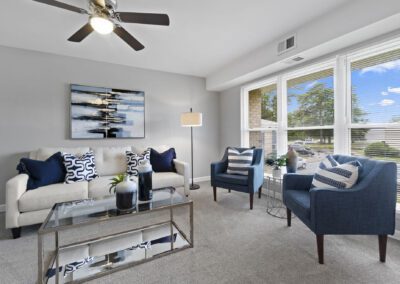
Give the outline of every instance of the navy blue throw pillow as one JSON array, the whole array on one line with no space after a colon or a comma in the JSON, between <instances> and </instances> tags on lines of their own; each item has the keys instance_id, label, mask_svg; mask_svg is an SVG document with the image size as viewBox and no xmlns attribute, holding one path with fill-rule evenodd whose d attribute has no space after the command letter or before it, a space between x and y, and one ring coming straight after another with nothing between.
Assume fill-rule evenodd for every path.
<instances>
[{"instance_id":1,"label":"navy blue throw pillow","mask_svg":"<svg viewBox=\"0 0 400 284\"><path fill-rule=\"evenodd\" d=\"M150 162L152 166L154 172L176 172L175 167L173 161L176 157L175 149L174 148L170 148L170 149L162 153L160 153L155 150L151 148L150 157Z\"/></svg>"},{"instance_id":2,"label":"navy blue throw pillow","mask_svg":"<svg viewBox=\"0 0 400 284\"><path fill-rule=\"evenodd\" d=\"M21 173L27 174L29 177L27 185L27 190L36 189L36 188L52 184L64 182L66 173L66 170L63 162L63 158L60 152L54 154L45 161L34 160L26 158L22 158L16 169Z\"/></svg>"}]
</instances>

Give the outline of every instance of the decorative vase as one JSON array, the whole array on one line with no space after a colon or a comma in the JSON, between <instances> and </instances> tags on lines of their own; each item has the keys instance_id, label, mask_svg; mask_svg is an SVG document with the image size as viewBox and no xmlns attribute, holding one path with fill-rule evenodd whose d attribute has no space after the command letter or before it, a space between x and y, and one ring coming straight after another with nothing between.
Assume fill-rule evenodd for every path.
<instances>
[{"instance_id":1,"label":"decorative vase","mask_svg":"<svg viewBox=\"0 0 400 284\"><path fill-rule=\"evenodd\" d=\"M136 183L130 180L128 175L126 175L123 182L120 182L116 187L116 205L119 210L127 210L132 209L136 207L137 199L137 187Z\"/></svg>"},{"instance_id":2,"label":"decorative vase","mask_svg":"<svg viewBox=\"0 0 400 284\"><path fill-rule=\"evenodd\" d=\"M145 161L141 163L138 167L138 199L141 201L148 201L152 199L152 167L149 161L145 159Z\"/></svg>"},{"instance_id":3,"label":"decorative vase","mask_svg":"<svg viewBox=\"0 0 400 284\"><path fill-rule=\"evenodd\" d=\"M290 146L286 155L287 158L286 163L286 167L287 173L296 173L297 167L298 153L291 147Z\"/></svg>"},{"instance_id":4,"label":"decorative vase","mask_svg":"<svg viewBox=\"0 0 400 284\"><path fill-rule=\"evenodd\" d=\"M273 174L273 178L277 178L275 179L281 178L282 172L280 168L274 168L272 174Z\"/></svg>"}]
</instances>

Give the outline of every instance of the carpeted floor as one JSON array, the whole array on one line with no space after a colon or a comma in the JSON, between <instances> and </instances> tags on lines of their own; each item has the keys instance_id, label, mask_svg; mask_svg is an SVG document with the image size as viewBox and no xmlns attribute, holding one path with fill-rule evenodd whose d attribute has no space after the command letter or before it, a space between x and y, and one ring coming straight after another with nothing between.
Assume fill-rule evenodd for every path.
<instances>
[{"instance_id":1,"label":"carpeted floor","mask_svg":"<svg viewBox=\"0 0 400 284\"><path fill-rule=\"evenodd\" d=\"M249 211L248 195L219 189L218 194L218 203L213 202L211 188L208 183L201 183L201 189L191 192L191 197L194 201L195 245L196 247L98 279L90 283L299 283L400 283L400 241L389 239L387 261L384 265L378 261L378 237L366 236L327 236L325 242L325 265L317 264L315 236L298 220L294 218L291 228L286 227L286 220L272 217L265 212L266 196L255 200L255 210ZM37 259L37 240L36 236L37 226L24 228L21 239L11 240L9 231L4 230L4 213L1 217L0 246L0 283L34 283L36 279Z\"/></svg>"}]
</instances>

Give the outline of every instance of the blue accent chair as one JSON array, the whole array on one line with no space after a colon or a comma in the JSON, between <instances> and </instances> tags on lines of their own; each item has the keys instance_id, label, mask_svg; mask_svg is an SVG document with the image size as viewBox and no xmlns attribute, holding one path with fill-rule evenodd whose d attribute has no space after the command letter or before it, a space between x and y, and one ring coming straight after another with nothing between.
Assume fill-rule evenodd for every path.
<instances>
[{"instance_id":1,"label":"blue accent chair","mask_svg":"<svg viewBox=\"0 0 400 284\"><path fill-rule=\"evenodd\" d=\"M386 255L387 234L393 235L395 231L397 167L394 162L387 162L341 155L333 156L340 164L355 160L361 161L362 166L357 184L352 189L333 189L311 188L313 175L286 174L283 179L283 202L287 209L287 225L291 227L291 216L292 212L307 226L316 234L319 263L324 264L323 240L325 235L378 235L380 261L385 263Z\"/></svg>"},{"instance_id":2,"label":"blue accent chair","mask_svg":"<svg viewBox=\"0 0 400 284\"><path fill-rule=\"evenodd\" d=\"M249 193L250 201L250 209L253 209L253 197L255 192L259 192L258 193L260 199L261 197L262 186L264 181L264 156L263 149L256 148L254 149L252 165L249 169L248 176L243 175L227 174L226 172L228 165L228 147L221 161L212 163L211 166L211 184L213 187L214 201L217 201L217 196L216 191L217 187L228 189L229 191L233 190L246 193ZM236 148L241 152L248 148Z\"/></svg>"}]
</instances>

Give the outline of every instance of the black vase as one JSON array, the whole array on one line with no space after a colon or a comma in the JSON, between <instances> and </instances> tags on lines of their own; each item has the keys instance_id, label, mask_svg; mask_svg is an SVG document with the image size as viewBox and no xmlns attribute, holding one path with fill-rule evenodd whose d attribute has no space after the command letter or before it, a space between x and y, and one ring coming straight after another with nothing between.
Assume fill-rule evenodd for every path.
<instances>
[{"instance_id":1,"label":"black vase","mask_svg":"<svg viewBox=\"0 0 400 284\"><path fill-rule=\"evenodd\" d=\"M141 201L148 201L152 200L152 171L147 171L149 172L139 172L138 177L138 188L139 186L138 193L138 199Z\"/></svg>"}]
</instances>

